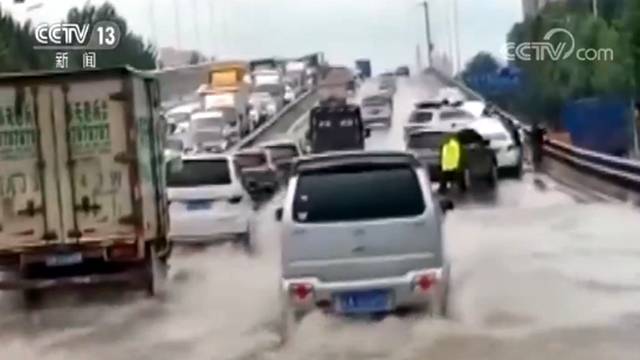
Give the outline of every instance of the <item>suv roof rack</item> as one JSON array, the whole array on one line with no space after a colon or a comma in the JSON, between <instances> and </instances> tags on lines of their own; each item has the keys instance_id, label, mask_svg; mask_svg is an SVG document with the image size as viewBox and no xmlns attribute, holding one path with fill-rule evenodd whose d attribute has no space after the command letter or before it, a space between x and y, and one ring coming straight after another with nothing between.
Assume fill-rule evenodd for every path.
<instances>
[{"instance_id":1,"label":"suv roof rack","mask_svg":"<svg viewBox=\"0 0 640 360\"><path fill-rule=\"evenodd\" d=\"M420 163L413 155L407 152L395 151L348 151L344 152L335 152L300 158L294 161L293 166L293 174L298 174L307 172L352 165L407 165L413 167L419 167Z\"/></svg>"}]
</instances>

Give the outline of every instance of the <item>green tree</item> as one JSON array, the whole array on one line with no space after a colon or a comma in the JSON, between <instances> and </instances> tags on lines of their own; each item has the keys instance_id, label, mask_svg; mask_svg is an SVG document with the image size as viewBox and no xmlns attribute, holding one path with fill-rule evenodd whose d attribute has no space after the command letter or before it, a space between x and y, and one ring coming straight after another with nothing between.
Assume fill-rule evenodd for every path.
<instances>
[{"instance_id":1,"label":"green tree","mask_svg":"<svg viewBox=\"0 0 640 360\"><path fill-rule=\"evenodd\" d=\"M492 54L485 52L480 52L471 59L466 65L464 70L462 74L463 78L474 75L493 73L497 72L501 67L498 61Z\"/></svg>"},{"instance_id":2,"label":"green tree","mask_svg":"<svg viewBox=\"0 0 640 360\"><path fill-rule=\"evenodd\" d=\"M589 48L596 49L610 49L614 58L591 61L581 61L575 52L569 58L562 60L554 60L549 57L532 61L515 60L516 64L523 69L529 82L526 89L512 100L520 112L531 118L542 118L553 123L558 123L561 110L566 101L575 98L607 95L626 96L631 93L636 82L629 74L634 72L634 57L628 34L618 21L609 21L603 18L595 18L588 9L579 6L581 1L577 0L565 4L559 3L550 4L537 16L515 25L508 34L508 40L517 44L524 42L538 42L543 40L545 33L554 28L563 28L570 31L575 41L575 49ZM570 43L570 39L558 35L551 39L553 45L558 47L562 43Z\"/></svg>"},{"instance_id":3,"label":"green tree","mask_svg":"<svg viewBox=\"0 0 640 360\"><path fill-rule=\"evenodd\" d=\"M131 32L125 19L118 14L114 6L107 2L98 7L87 3L82 8L74 7L68 13L66 21L74 23L93 25L101 21L113 21L118 25L122 34L120 41L116 49L110 50L102 50L96 51L97 66L101 68L106 68L127 65L143 70L154 69L156 65L157 51L152 45L148 44L138 35ZM74 51L69 53L70 61L70 67L77 68L82 68L82 57L83 51Z\"/></svg>"}]
</instances>

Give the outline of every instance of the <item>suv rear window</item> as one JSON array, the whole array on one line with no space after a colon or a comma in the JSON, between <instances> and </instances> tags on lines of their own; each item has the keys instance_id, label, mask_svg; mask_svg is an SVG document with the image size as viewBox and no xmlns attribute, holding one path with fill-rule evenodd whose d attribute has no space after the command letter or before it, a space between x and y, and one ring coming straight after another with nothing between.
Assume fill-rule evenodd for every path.
<instances>
[{"instance_id":1,"label":"suv rear window","mask_svg":"<svg viewBox=\"0 0 640 360\"><path fill-rule=\"evenodd\" d=\"M443 111L440 115L440 119L444 121L449 120L457 120L474 119L473 115L465 111L459 110L454 110L452 111Z\"/></svg>"},{"instance_id":2,"label":"suv rear window","mask_svg":"<svg viewBox=\"0 0 640 360\"><path fill-rule=\"evenodd\" d=\"M422 214L426 210L422 192L414 169L408 166L383 166L361 165L304 174L299 176L293 207L294 221L308 223L372 220L377 219L410 217Z\"/></svg>"},{"instance_id":3,"label":"suv rear window","mask_svg":"<svg viewBox=\"0 0 640 360\"><path fill-rule=\"evenodd\" d=\"M259 153L254 154L239 154L235 156L235 160L238 166L242 168L243 167L255 167L264 165L267 161L265 154Z\"/></svg>"},{"instance_id":4,"label":"suv rear window","mask_svg":"<svg viewBox=\"0 0 640 360\"><path fill-rule=\"evenodd\" d=\"M422 111L420 112L416 112L413 117L412 117L410 122L413 123L427 123L432 121L434 116L433 112L430 112Z\"/></svg>"},{"instance_id":5,"label":"suv rear window","mask_svg":"<svg viewBox=\"0 0 640 360\"><path fill-rule=\"evenodd\" d=\"M438 132L431 133L425 132L427 133L412 134L409 139L408 144L408 148L421 149L438 149L442 146L446 133L436 133Z\"/></svg>"},{"instance_id":6,"label":"suv rear window","mask_svg":"<svg viewBox=\"0 0 640 360\"><path fill-rule=\"evenodd\" d=\"M173 172L170 163L167 167L167 183L168 187L192 187L212 185L226 185L231 184L231 178L228 161L224 159L218 159L214 160L187 160L183 161L183 168L178 172Z\"/></svg>"},{"instance_id":7,"label":"suv rear window","mask_svg":"<svg viewBox=\"0 0 640 360\"><path fill-rule=\"evenodd\" d=\"M272 159L277 161L278 160L286 160L294 158L298 156L296 147L288 145L283 145L279 146L273 146L268 148L271 154Z\"/></svg>"}]
</instances>

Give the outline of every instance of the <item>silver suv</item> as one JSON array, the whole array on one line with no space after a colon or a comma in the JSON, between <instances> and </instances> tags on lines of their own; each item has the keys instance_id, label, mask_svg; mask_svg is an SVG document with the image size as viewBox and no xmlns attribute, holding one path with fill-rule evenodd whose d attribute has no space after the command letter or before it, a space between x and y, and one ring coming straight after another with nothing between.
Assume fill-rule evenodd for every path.
<instances>
[{"instance_id":1,"label":"silver suv","mask_svg":"<svg viewBox=\"0 0 640 360\"><path fill-rule=\"evenodd\" d=\"M292 325L305 313L318 308L328 313L349 315L356 314L382 314L402 309L427 308L434 314L443 314L446 308L449 268L443 254L443 242L441 228L443 213L453 208L453 204L445 199L438 204L433 198L427 173L414 156L404 152L344 152L299 159L294 166L283 208L276 210L276 219L282 222L281 287L284 337L290 330Z\"/></svg>"}]
</instances>

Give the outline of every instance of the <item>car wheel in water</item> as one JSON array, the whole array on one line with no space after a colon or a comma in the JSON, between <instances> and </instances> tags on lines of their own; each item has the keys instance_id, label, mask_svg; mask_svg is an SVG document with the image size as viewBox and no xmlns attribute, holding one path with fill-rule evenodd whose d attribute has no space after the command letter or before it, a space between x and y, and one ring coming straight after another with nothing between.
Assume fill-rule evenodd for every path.
<instances>
[{"instance_id":1,"label":"car wheel in water","mask_svg":"<svg viewBox=\"0 0 640 360\"><path fill-rule=\"evenodd\" d=\"M498 173L497 166L492 166L491 172L490 173L487 178L487 184L492 188L493 188L497 185L498 179Z\"/></svg>"},{"instance_id":2,"label":"car wheel in water","mask_svg":"<svg viewBox=\"0 0 640 360\"><path fill-rule=\"evenodd\" d=\"M522 160L518 165L513 168L513 177L518 179L522 178L523 172L523 165Z\"/></svg>"},{"instance_id":3,"label":"car wheel in water","mask_svg":"<svg viewBox=\"0 0 640 360\"><path fill-rule=\"evenodd\" d=\"M238 238L239 245L240 245L244 248L246 252L250 254L253 253L254 249L253 242L252 244L250 231L246 231L248 232L239 235Z\"/></svg>"},{"instance_id":4,"label":"car wheel in water","mask_svg":"<svg viewBox=\"0 0 640 360\"><path fill-rule=\"evenodd\" d=\"M442 280L438 286L436 295L434 296L434 300L429 306L429 313L431 317L438 318L448 318L450 309L450 269L447 265L445 268Z\"/></svg>"},{"instance_id":5,"label":"car wheel in water","mask_svg":"<svg viewBox=\"0 0 640 360\"><path fill-rule=\"evenodd\" d=\"M303 314L297 312L283 305L281 305L280 317L278 327L278 334L280 338L280 344L284 345L290 341L295 333L296 329L298 325L302 320Z\"/></svg>"}]
</instances>

